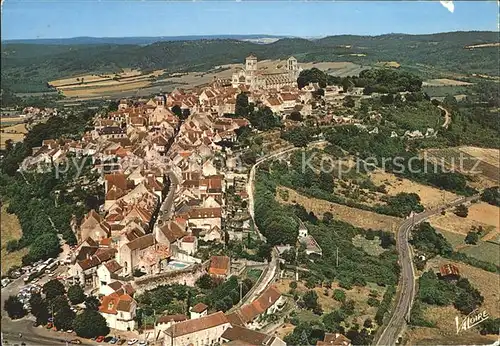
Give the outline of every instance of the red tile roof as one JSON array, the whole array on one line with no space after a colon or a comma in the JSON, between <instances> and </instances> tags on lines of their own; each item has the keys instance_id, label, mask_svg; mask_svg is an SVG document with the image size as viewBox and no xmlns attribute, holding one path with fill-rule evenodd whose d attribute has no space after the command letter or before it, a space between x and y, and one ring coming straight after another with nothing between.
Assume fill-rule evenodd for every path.
<instances>
[{"instance_id":1,"label":"red tile roof","mask_svg":"<svg viewBox=\"0 0 500 346\"><path fill-rule=\"evenodd\" d=\"M134 301L132 297L127 294L120 295L116 293L111 294L103 297L101 301L101 306L100 304L99 309L100 313L115 314L119 311L129 312L131 306Z\"/></svg>"},{"instance_id":2,"label":"red tile roof","mask_svg":"<svg viewBox=\"0 0 500 346\"><path fill-rule=\"evenodd\" d=\"M459 270L455 265L449 263L449 264L442 265L439 270L442 277L446 276L453 275L459 276L460 275Z\"/></svg>"},{"instance_id":3,"label":"red tile roof","mask_svg":"<svg viewBox=\"0 0 500 346\"><path fill-rule=\"evenodd\" d=\"M199 303L197 304L191 308L191 311L197 313L201 313L209 308L208 307L208 306L202 303Z\"/></svg>"},{"instance_id":4,"label":"red tile roof","mask_svg":"<svg viewBox=\"0 0 500 346\"><path fill-rule=\"evenodd\" d=\"M212 256L210 262L209 273L215 275L221 275L225 276L229 274L230 270L230 258L227 256Z\"/></svg>"},{"instance_id":5,"label":"red tile roof","mask_svg":"<svg viewBox=\"0 0 500 346\"><path fill-rule=\"evenodd\" d=\"M259 298L250 304L245 305L240 308L241 318L247 323L253 320L258 316L265 312L270 307L277 302L281 295L280 291L274 286L269 286L259 297Z\"/></svg>"},{"instance_id":6,"label":"red tile roof","mask_svg":"<svg viewBox=\"0 0 500 346\"><path fill-rule=\"evenodd\" d=\"M177 337L194 333L199 331L208 329L223 325L229 323L224 313L219 311L213 314L196 319L184 321L173 325L168 328L164 333L175 339Z\"/></svg>"}]
</instances>

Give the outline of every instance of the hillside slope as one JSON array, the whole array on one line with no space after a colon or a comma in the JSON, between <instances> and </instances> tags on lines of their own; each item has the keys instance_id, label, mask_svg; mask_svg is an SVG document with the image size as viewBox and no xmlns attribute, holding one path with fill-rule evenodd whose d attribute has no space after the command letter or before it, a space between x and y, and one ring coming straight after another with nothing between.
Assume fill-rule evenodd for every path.
<instances>
[{"instance_id":1,"label":"hillside slope","mask_svg":"<svg viewBox=\"0 0 500 346\"><path fill-rule=\"evenodd\" d=\"M260 59L283 58L293 55L301 62L328 61L350 61L363 65L369 65L381 61L397 61L404 67L420 69L437 73L446 71L464 74L478 73L498 76L499 51L495 47L476 49L465 49L469 45L498 42L498 32L455 32L428 35L413 35L395 34L376 36L361 36L345 35L328 37L318 40L310 40L295 38L287 38L265 45L230 39L218 39L158 42L146 46L136 45L99 44L89 45L48 45L9 43L2 45L2 88L8 88L17 92L43 91L47 88L46 81L81 73L115 72L123 68L137 68L143 70L164 69L168 71L191 70L205 70L217 65L240 62L251 53L256 54Z\"/></svg>"}]
</instances>

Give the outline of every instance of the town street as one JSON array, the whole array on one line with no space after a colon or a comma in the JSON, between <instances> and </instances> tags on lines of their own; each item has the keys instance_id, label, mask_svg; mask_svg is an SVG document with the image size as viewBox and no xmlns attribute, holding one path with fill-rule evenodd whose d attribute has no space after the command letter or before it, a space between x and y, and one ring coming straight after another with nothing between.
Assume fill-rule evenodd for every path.
<instances>
[{"instance_id":1,"label":"town street","mask_svg":"<svg viewBox=\"0 0 500 346\"><path fill-rule=\"evenodd\" d=\"M415 275L410 246L408 242L410 233L413 227L445 209L478 199L479 195L469 197L460 199L435 209L425 211L419 214L416 214L403 221L398 230L397 239L397 247L401 269L401 275L399 283L399 291L397 295L397 302L389 322L383 331L375 345L393 345L397 342L410 318L411 309L415 295Z\"/></svg>"}]
</instances>

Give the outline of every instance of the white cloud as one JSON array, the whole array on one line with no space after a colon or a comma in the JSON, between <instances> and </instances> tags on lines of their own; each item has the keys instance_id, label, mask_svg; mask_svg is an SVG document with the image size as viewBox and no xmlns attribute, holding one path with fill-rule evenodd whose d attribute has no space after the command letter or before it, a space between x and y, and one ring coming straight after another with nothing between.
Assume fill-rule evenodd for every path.
<instances>
[{"instance_id":1,"label":"white cloud","mask_svg":"<svg viewBox=\"0 0 500 346\"><path fill-rule=\"evenodd\" d=\"M454 12L454 5L453 1L440 1L441 5L445 7L449 11L452 13Z\"/></svg>"}]
</instances>

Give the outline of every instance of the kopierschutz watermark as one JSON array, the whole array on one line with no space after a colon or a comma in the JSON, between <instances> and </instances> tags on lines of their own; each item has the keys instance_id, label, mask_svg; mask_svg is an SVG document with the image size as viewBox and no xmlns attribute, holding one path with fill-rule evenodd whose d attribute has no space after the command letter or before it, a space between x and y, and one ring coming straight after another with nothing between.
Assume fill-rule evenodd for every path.
<instances>
[{"instance_id":1,"label":"kopierschutz watermark","mask_svg":"<svg viewBox=\"0 0 500 346\"><path fill-rule=\"evenodd\" d=\"M337 178L354 171L357 173L367 173L377 168L393 172L398 174L407 173L413 174L442 173L461 172L459 173L477 175L483 172L478 168L481 161L479 158L469 156L462 153L457 157L452 157L448 159L431 156L430 159L425 152L422 157L417 156L407 157L402 156L386 157L368 157L363 159L356 157L353 164L346 164L346 159L333 158L332 156L315 152L307 152L303 151L301 159L301 173L304 174L309 169L317 173L321 172L326 173L336 173Z\"/></svg>"}]
</instances>

